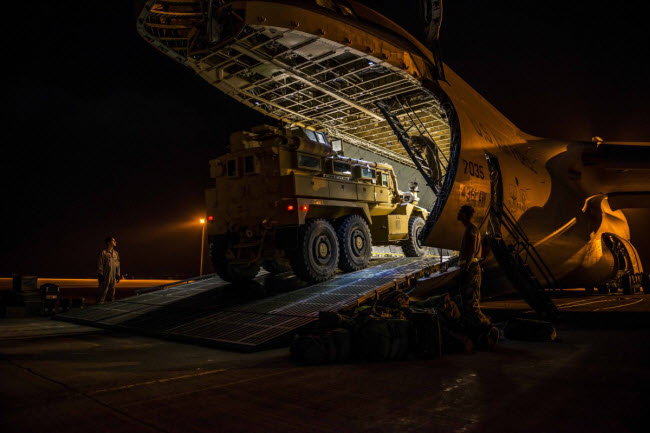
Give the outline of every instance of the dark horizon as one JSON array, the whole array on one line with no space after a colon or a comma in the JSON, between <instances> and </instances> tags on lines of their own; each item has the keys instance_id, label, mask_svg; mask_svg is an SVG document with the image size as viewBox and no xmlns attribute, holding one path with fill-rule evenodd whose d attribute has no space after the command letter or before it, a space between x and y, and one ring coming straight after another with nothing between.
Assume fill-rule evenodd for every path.
<instances>
[{"instance_id":1,"label":"dark horizon","mask_svg":"<svg viewBox=\"0 0 650 433\"><path fill-rule=\"evenodd\" d=\"M107 234L115 234L125 273L137 277L189 276L198 274L201 228L197 221L203 210L203 190L208 184L208 160L221 154L231 132L274 121L237 103L143 41L136 32L134 7L129 4L78 4L67 6L45 2L20 6L24 24L13 31L18 44L10 48L13 69L10 75L10 127L2 167L7 231L0 254L0 277L9 277L13 272L48 277L94 277L95 259ZM607 140L650 141L650 89L644 18L640 6L628 3L612 7L605 13L584 2L524 5L514 2L472 2L466 0L446 3L441 37L444 62L525 132L544 137L590 140L595 134ZM392 2L377 1L377 8L412 32L418 32L407 7L393 7Z\"/></svg>"}]
</instances>

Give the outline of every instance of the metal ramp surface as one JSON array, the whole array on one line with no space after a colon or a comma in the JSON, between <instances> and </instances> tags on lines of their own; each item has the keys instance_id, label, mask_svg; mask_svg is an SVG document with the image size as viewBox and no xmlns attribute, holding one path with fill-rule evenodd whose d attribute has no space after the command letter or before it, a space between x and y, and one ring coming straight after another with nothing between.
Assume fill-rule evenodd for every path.
<instances>
[{"instance_id":1,"label":"metal ramp surface","mask_svg":"<svg viewBox=\"0 0 650 433\"><path fill-rule=\"evenodd\" d=\"M328 281L263 299L231 305L214 305L215 292L232 286L215 277L192 282L182 285L134 296L107 304L94 306L87 309L56 315L55 319L104 328L124 330L152 336L233 349L251 351L270 346L316 320L320 311L336 311L353 306L369 298L398 286L410 285L413 279L432 272L440 263L438 259L424 258L401 258L356 272L339 275Z\"/></svg>"}]
</instances>

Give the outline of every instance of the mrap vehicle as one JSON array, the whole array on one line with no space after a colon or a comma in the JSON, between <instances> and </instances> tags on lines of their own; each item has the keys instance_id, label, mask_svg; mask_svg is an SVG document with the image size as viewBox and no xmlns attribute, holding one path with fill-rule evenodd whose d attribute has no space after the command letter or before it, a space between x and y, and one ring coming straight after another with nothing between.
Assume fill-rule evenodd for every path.
<instances>
[{"instance_id":1,"label":"mrap vehicle","mask_svg":"<svg viewBox=\"0 0 650 433\"><path fill-rule=\"evenodd\" d=\"M400 192L392 165L349 158L338 155L324 133L301 127L279 128L264 125L254 128L249 132L235 132L230 137L230 153L210 161L211 175L215 180L215 187L206 191L208 215L208 236L213 267L219 276L228 281L240 281L254 278L262 266L272 273L291 268L297 276L308 282L324 281L332 276L338 266L342 271L356 271L368 266L372 245L400 244L406 256L421 256L425 251L419 242L419 234L428 215L427 211L417 205L417 196L414 191Z\"/></svg>"}]
</instances>

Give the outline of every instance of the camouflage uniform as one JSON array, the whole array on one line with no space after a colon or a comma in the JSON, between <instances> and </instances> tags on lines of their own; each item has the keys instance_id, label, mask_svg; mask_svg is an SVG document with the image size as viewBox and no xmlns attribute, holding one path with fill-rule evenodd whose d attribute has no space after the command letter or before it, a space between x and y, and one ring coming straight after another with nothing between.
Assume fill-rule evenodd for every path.
<instances>
[{"instance_id":1,"label":"camouflage uniform","mask_svg":"<svg viewBox=\"0 0 650 433\"><path fill-rule=\"evenodd\" d=\"M481 323L485 322L489 323L489 319L481 312L479 304L480 298L480 291L482 272L479 262L479 258L481 254L481 238L478 229L470 222L466 228L462 238L459 256L459 261L461 268L459 286L462 305L463 313L468 315L476 319Z\"/></svg>"},{"instance_id":2,"label":"camouflage uniform","mask_svg":"<svg viewBox=\"0 0 650 433\"><path fill-rule=\"evenodd\" d=\"M102 304L107 300L111 303L114 299L116 279L121 278L120 267L120 261L118 252L114 249L110 250L106 249L99 254L98 261L98 276L100 277L99 288L97 299L97 304Z\"/></svg>"}]
</instances>

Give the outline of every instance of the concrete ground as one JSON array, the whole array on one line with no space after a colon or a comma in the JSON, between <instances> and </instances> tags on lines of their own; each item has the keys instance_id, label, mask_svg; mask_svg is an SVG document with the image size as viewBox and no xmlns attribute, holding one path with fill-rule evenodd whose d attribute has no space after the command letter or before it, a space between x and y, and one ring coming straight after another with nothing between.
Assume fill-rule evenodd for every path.
<instances>
[{"instance_id":1,"label":"concrete ground","mask_svg":"<svg viewBox=\"0 0 650 433\"><path fill-rule=\"evenodd\" d=\"M590 311L590 317L566 315L558 325L559 341L546 343L502 341L495 351L460 355L447 355L440 359L381 363L361 363L307 367L291 364L286 348L248 354L236 353L108 331L39 318L0 319L0 431L5 432L134 432L430 432L483 431L510 432L639 432L648 430L647 410L650 391L650 329L647 310L624 312L627 321L603 311ZM645 295L635 295L620 304L634 302ZM503 316L504 308L493 313Z\"/></svg>"}]
</instances>

